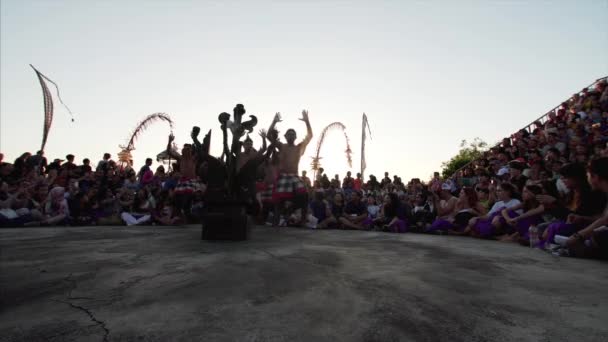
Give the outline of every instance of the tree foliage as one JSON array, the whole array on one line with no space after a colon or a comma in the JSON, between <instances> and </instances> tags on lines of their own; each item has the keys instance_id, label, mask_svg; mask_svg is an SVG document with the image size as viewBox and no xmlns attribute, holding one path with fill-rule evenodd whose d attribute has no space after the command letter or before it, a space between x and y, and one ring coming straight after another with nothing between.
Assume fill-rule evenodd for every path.
<instances>
[{"instance_id":1,"label":"tree foliage","mask_svg":"<svg viewBox=\"0 0 608 342\"><path fill-rule=\"evenodd\" d=\"M462 140L460 146L461 148L458 154L450 159L450 160L442 163L442 175L444 179L450 177L458 170L469 163L480 157L487 147L487 143L479 138L475 138L470 144L467 140Z\"/></svg>"}]
</instances>

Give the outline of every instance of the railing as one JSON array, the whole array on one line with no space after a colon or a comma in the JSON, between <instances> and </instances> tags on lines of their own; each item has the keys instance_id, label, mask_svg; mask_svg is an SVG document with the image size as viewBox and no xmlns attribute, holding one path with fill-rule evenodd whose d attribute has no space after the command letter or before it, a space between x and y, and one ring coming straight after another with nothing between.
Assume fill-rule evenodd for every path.
<instances>
[{"instance_id":1,"label":"railing","mask_svg":"<svg viewBox=\"0 0 608 342\"><path fill-rule=\"evenodd\" d=\"M555 112L560 107L563 102L569 101L573 97L569 97L566 101L563 101L558 105L548 111L537 119L533 121L529 124L525 126L521 129L517 131L526 130L531 134L533 130L533 126L535 126L536 122L545 123L547 119L550 114ZM479 159L474 159L468 163L458 169L449 178L453 178L457 175L463 170L470 166L473 163ZM582 89L595 87L600 81L604 80L608 80L608 76L605 76L598 79ZM503 142L502 138L501 141L493 146L488 149L499 147ZM578 92L579 94L582 92Z\"/></svg>"}]
</instances>

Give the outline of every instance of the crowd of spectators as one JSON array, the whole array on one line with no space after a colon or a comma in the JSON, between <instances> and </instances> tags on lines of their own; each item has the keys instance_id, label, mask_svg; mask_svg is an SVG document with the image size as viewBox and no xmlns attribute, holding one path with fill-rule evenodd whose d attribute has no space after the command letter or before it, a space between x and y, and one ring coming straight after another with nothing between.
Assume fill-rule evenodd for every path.
<instances>
[{"instance_id":1,"label":"crowd of spectators","mask_svg":"<svg viewBox=\"0 0 608 342\"><path fill-rule=\"evenodd\" d=\"M342 179L337 174L330 180L321 168L313 181L303 172L301 177L309 192L309 209L301 220L302 210L290 210L289 204L277 211L271 196L264 196L265 183L271 182L273 178L260 173L257 199L261 210L256 210L259 223L276 222L283 226L304 221L309 228L379 230L398 233L413 232L435 234L449 234L519 243L549 249L560 255L607 258L608 254L608 213L606 209L608 188L608 87L605 79L576 94L531 126L521 130L507 138L448 179L442 179L437 172L427 183L416 178L404 183L396 174L391 178L387 171L379 181L373 174L365 182L359 173L354 178L349 171ZM167 173L162 165L152 172L150 159L137 171L130 165L118 165L107 152L95 166L86 158L78 166L72 154L48 163L42 150L33 155L25 152L11 164L4 162L0 153L0 227L52 225L173 225L197 222L204 207L205 193L204 179L185 189L178 186L182 177L177 166Z\"/></svg>"}]
</instances>

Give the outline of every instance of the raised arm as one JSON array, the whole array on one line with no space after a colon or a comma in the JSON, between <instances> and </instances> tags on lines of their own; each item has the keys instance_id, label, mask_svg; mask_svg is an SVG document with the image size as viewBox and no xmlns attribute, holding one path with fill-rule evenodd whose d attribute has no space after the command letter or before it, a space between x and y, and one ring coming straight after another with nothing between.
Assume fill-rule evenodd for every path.
<instances>
[{"instance_id":1,"label":"raised arm","mask_svg":"<svg viewBox=\"0 0 608 342\"><path fill-rule=\"evenodd\" d=\"M172 148L172 144L175 138L173 134L170 134L168 140L167 148L166 150L169 155L173 158L177 160L181 160L181 156L173 151Z\"/></svg>"},{"instance_id":2,"label":"raised arm","mask_svg":"<svg viewBox=\"0 0 608 342\"><path fill-rule=\"evenodd\" d=\"M302 150L304 150L308 144L312 139L313 135L312 128L309 121L308 113L305 109L302 112L302 117L300 120L305 122L307 129L307 133L304 139L300 144L302 146Z\"/></svg>"},{"instance_id":3,"label":"raised arm","mask_svg":"<svg viewBox=\"0 0 608 342\"><path fill-rule=\"evenodd\" d=\"M267 132L270 132L275 129L275 126L277 123L282 121L280 112L277 112L274 117L272 122Z\"/></svg>"},{"instance_id":4,"label":"raised arm","mask_svg":"<svg viewBox=\"0 0 608 342\"><path fill-rule=\"evenodd\" d=\"M200 128L196 126L194 126L191 132L191 136L193 143L194 146L197 152L198 150L202 148L202 145L198 139L198 135L200 134Z\"/></svg>"},{"instance_id":5,"label":"raised arm","mask_svg":"<svg viewBox=\"0 0 608 342\"><path fill-rule=\"evenodd\" d=\"M263 156L267 149L267 140L266 138L267 134L265 130L263 129L261 130L260 130L259 134L262 139L262 148L258 151L258 155Z\"/></svg>"}]
</instances>

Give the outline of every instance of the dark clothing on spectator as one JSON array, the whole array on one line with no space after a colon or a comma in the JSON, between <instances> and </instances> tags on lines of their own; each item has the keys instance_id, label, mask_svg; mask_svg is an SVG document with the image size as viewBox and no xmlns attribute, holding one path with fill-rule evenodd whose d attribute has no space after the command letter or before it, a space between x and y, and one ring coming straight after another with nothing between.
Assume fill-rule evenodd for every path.
<instances>
[{"instance_id":1,"label":"dark clothing on spectator","mask_svg":"<svg viewBox=\"0 0 608 342\"><path fill-rule=\"evenodd\" d=\"M520 193L524 190L523 189L525 186L528 179L526 176L522 175L519 176L510 178L510 182L514 185L515 185Z\"/></svg>"},{"instance_id":2,"label":"dark clothing on spectator","mask_svg":"<svg viewBox=\"0 0 608 342\"><path fill-rule=\"evenodd\" d=\"M326 210L327 208L326 203L322 201L312 201L310 205L311 211L313 216L318 219L319 222L321 222L327 218L327 214Z\"/></svg>"},{"instance_id":3,"label":"dark clothing on spectator","mask_svg":"<svg viewBox=\"0 0 608 342\"><path fill-rule=\"evenodd\" d=\"M345 189L353 189L354 187L354 179L351 177L348 177L344 178L342 187Z\"/></svg>"},{"instance_id":4,"label":"dark clothing on spectator","mask_svg":"<svg viewBox=\"0 0 608 342\"><path fill-rule=\"evenodd\" d=\"M581 199L581 203L578 208L574 212L574 214L585 216L593 216L601 214L606 207L608 201L605 193L595 190L597 191L591 191L583 194Z\"/></svg>"},{"instance_id":5,"label":"dark clothing on spectator","mask_svg":"<svg viewBox=\"0 0 608 342\"><path fill-rule=\"evenodd\" d=\"M81 165L80 167L80 171L82 175L83 175L89 172L92 172L92 167L89 165Z\"/></svg>"},{"instance_id":6,"label":"dark clothing on spectator","mask_svg":"<svg viewBox=\"0 0 608 342\"><path fill-rule=\"evenodd\" d=\"M46 173L48 174L51 170L55 170L59 171L61 167L60 163L58 162L51 162L46 169Z\"/></svg>"},{"instance_id":7,"label":"dark clothing on spectator","mask_svg":"<svg viewBox=\"0 0 608 342\"><path fill-rule=\"evenodd\" d=\"M333 216L337 219L341 217L343 215L344 211L344 206L338 206L334 204L333 204L331 208L331 212Z\"/></svg>"},{"instance_id":8,"label":"dark clothing on spectator","mask_svg":"<svg viewBox=\"0 0 608 342\"><path fill-rule=\"evenodd\" d=\"M355 201L350 201L346 206L344 210L344 213L348 215L355 215L359 216L365 213L367 213L367 209L366 205L362 202L360 201L357 203L353 202Z\"/></svg>"}]
</instances>

